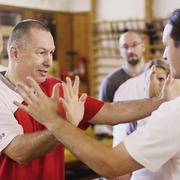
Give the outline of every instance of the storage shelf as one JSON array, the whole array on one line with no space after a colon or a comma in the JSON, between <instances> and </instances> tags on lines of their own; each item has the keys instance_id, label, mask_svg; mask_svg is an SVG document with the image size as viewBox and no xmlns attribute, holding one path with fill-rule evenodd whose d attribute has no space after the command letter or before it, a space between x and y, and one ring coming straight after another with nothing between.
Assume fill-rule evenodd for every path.
<instances>
[{"instance_id":1,"label":"storage shelf","mask_svg":"<svg viewBox=\"0 0 180 180\"><path fill-rule=\"evenodd\" d=\"M93 27L92 50L92 75L91 84L93 88L91 92L91 96L98 97L98 91L100 83L98 79L98 83L97 80L100 76L102 79L114 69L118 68L120 64L112 64L111 61L113 60L117 60L121 61L119 50L119 43L118 43L120 35L127 29L136 31L140 33L144 39L146 50L144 54L146 60L148 61L155 58L162 58L164 47L162 43L162 33L166 20L164 19L128 19L130 20L102 21L93 21L92 25ZM104 64L98 62L102 59L109 63ZM100 70L110 68L102 73Z\"/></svg>"}]
</instances>

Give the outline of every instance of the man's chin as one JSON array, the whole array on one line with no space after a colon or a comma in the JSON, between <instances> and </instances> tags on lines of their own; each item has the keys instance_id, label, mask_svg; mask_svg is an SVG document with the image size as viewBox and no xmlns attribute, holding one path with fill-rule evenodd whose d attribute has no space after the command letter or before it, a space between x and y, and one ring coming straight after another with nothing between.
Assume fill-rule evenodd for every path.
<instances>
[{"instance_id":1,"label":"man's chin","mask_svg":"<svg viewBox=\"0 0 180 180\"><path fill-rule=\"evenodd\" d=\"M37 79L37 83L40 84L45 82L47 78L47 75L46 77L42 77Z\"/></svg>"},{"instance_id":2,"label":"man's chin","mask_svg":"<svg viewBox=\"0 0 180 180\"><path fill-rule=\"evenodd\" d=\"M135 66L140 62L138 61L128 61L128 62L131 66Z\"/></svg>"}]
</instances>

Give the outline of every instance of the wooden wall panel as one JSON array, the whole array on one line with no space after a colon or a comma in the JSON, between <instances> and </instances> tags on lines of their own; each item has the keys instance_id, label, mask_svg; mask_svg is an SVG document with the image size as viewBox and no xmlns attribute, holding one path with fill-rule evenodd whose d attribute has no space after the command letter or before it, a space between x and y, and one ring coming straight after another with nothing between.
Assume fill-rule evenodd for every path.
<instances>
[{"instance_id":1,"label":"wooden wall panel","mask_svg":"<svg viewBox=\"0 0 180 180\"><path fill-rule=\"evenodd\" d=\"M89 14L87 13L76 13L78 14L73 14L73 46L74 50L80 53L81 57L82 56L88 57L89 55L89 43L88 45L89 39L89 35L88 37L89 31Z\"/></svg>"},{"instance_id":2,"label":"wooden wall panel","mask_svg":"<svg viewBox=\"0 0 180 180\"><path fill-rule=\"evenodd\" d=\"M58 15L57 13L55 17L56 21L56 40L55 38L56 47L57 61L59 62L59 66L60 70L66 69L70 70L71 68L71 60L69 56L67 55L67 51L71 50L72 48L72 32L71 34L72 15L69 13L59 13Z\"/></svg>"},{"instance_id":3,"label":"wooden wall panel","mask_svg":"<svg viewBox=\"0 0 180 180\"><path fill-rule=\"evenodd\" d=\"M73 38L72 47L73 51L77 52L77 54L74 58L73 60L74 66L77 66L77 62L80 58L84 58L86 62L85 63L85 75L86 77L85 82L82 83L80 88L81 90L81 91L89 93L89 84L88 77L89 75L88 68L90 60L89 49L90 48L89 45L90 45L89 40L90 42L89 36L90 38L89 33L90 33L89 26L90 22L89 21L90 14L87 12L88 13L81 12L83 13L73 13L72 22L72 30Z\"/></svg>"}]
</instances>

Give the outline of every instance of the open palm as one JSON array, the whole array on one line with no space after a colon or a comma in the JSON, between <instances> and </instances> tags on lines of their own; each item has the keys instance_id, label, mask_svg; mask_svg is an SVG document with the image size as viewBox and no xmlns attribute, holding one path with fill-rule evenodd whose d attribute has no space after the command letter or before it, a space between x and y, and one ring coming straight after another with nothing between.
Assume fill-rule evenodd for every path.
<instances>
[{"instance_id":1,"label":"open palm","mask_svg":"<svg viewBox=\"0 0 180 180\"><path fill-rule=\"evenodd\" d=\"M66 78L66 85L65 83L61 86L63 86L64 98L60 98L61 103L62 103L66 113L66 117L68 121L72 123L73 125L78 126L79 123L82 119L84 115L84 104L86 100L87 95L84 92L79 98L79 79L80 78L76 77L73 85L71 80L70 78Z\"/></svg>"}]
</instances>

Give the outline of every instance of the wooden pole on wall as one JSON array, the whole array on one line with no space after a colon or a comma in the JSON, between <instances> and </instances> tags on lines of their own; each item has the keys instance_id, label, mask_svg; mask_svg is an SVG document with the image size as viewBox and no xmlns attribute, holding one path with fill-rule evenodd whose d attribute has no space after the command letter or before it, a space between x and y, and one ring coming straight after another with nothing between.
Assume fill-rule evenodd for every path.
<instances>
[{"instance_id":1,"label":"wooden pole on wall","mask_svg":"<svg viewBox=\"0 0 180 180\"><path fill-rule=\"evenodd\" d=\"M145 19L152 19L153 18L153 14L152 10L153 0L145 0Z\"/></svg>"},{"instance_id":2,"label":"wooden pole on wall","mask_svg":"<svg viewBox=\"0 0 180 180\"><path fill-rule=\"evenodd\" d=\"M150 20L148 19L152 19L152 0L144 0L145 2L145 8L144 6L145 14L145 21ZM150 52L149 41L149 37L150 36L146 35L144 37L145 47L146 45L146 50L144 54L145 60L148 61L149 61L148 57L150 56Z\"/></svg>"},{"instance_id":3,"label":"wooden pole on wall","mask_svg":"<svg viewBox=\"0 0 180 180\"><path fill-rule=\"evenodd\" d=\"M88 71L89 73L88 77L89 91L88 91L90 95L93 95L93 90L94 80L93 76L94 72L93 68L94 63L93 56L94 52L93 54L93 45L94 29L94 22L96 19L96 9L97 5L96 7L97 0L91 0L91 5L89 24L89 33L90 31L89 36L90 36L89 39L89 44L90 42L89 47L90 47L89 50L90 52L89 53L90 61L89 59Z\"/></svg>"},{"instance_id":4,"label":"wooden pole on wall","mask_svg":"<svg viewBox=\"0 0 180 180\"><path fill-rule=\"evenodd\" d=\"M91 0L91 16L93 17L91 17L94 22L96 18L96 8L97 0Z\"/></svg>"}]
</instances>

